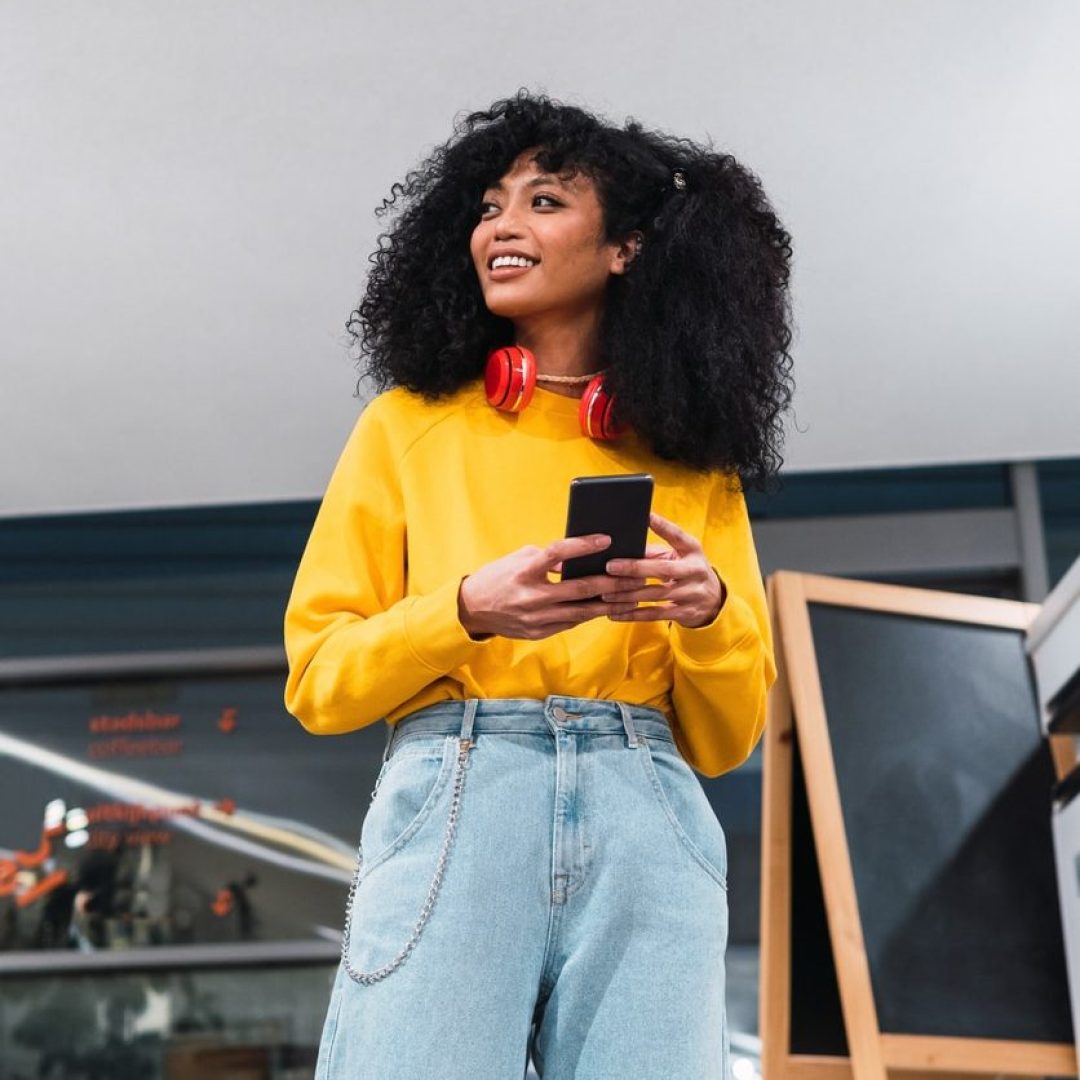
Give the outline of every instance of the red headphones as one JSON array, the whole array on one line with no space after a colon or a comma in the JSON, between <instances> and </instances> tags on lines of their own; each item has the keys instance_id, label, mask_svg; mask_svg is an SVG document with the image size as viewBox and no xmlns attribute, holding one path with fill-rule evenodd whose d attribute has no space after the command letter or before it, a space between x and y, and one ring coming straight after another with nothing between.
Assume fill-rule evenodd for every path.
<instances>
[{"instance_id":1,"label":"red headphones","mask_svg":"<svg viewBox=\"0 0 1080 1080\"><path fill-rule=\"evenodd\" d=\"M536 363L533 354L522 346L513 345L493 350L488 356L485 373L485 388L487 399L497 410L517 413L523 411L531 400L536 383ZM582 433L596 440L613 440L627 430L628 424L616 425L613 419L614 398L603 389L603 375L597 375L588 383L580 400L579 421Z\"/></svg>"}]
</instances>

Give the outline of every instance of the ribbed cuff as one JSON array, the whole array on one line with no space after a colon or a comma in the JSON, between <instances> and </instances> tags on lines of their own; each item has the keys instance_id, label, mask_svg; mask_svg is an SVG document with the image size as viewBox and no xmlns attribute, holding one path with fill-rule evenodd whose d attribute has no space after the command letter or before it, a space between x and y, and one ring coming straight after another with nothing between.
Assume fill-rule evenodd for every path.
<instances>
[{"instance_id":1,"label":"ribbed cuff","mask_svg":"<svg viewBox=\"0 0 1080 1080\"><path fill-rule=\"evenodd\" d=\"M471 637L458 618L458 592L461 578L454 578L430 593L413 598L413 603L406 607L404 617L405 637L417 660L439 674L444 674L468 660L477 648L482 648L492 637L477 640Z\"/></svg>"},{"instance_id":2,"label":"ribbed cuff","mask_svg":"<svg viewBox=\"0 0 1080 1080\"><path fill-rule=\"evenodd\" d=\"M719 613L712 622L702 627L690 628L676 622L671 622L671 641L673 649L692 662L700 664L709 664L717 661L750 634L757 631L758 626L754 612L748 603L728 590L726 599Z\"/></svg>"}]
</instances>

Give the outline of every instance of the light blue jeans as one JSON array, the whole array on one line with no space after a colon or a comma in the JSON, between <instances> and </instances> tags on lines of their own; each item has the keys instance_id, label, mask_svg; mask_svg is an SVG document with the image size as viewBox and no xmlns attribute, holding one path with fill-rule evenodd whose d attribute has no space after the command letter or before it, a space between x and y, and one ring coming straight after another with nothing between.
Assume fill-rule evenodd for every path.
<instances>
[{"instance_id":1,"label":"light blue jeans","mask_svg":"<svg viewBox=\"0 0 1080 1080\"><path fill-rule=\"evenodd\" d=\"M552 695L544 699L487 699L438 703L408 715L390 728L379 778L362 825L357 869L347 903L343 948L322 1033L315 1080L522 1080L530 1051L538 1074L548 1080L728 1080L724 958L728 923L725 835L696 776L677 750L663 712L613 701Z\"/></svg>"}]
</instances>

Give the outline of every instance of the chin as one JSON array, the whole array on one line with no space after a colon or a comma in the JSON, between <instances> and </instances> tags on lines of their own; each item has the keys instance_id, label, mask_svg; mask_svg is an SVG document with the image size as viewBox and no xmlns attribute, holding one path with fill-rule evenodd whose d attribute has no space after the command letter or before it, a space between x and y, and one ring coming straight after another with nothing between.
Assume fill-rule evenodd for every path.
<instances>
[{"instance_id":1,"label":"chin","mask_svg":"<svg viewBox=\"0 0 1080 1080\"><path fill-rule=\"evenodd\" d=\"M496 316L509 319L513 319L532 314L536 306L523 299L514 300L508 297L485 297L485 303L490 313Z\"/></svg>"}]
</instances>

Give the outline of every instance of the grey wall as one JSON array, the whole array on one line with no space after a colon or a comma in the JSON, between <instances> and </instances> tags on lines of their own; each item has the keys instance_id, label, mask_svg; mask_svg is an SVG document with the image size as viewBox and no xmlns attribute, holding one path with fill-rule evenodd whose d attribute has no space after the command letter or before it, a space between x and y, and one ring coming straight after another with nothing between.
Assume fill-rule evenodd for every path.
<instances>
[{"instance_id":1,"label":"grey wall","mask_svg":"<svg viewBox=\"0 0 1080 1080\"><path fill-rule=\"evenodd\" d=\"M1078 334L1069 302L1079 296L1080 80L1075 62L1080 10L1074 3L934 0L743 3L688 0L674 7L621 2L288 2L284 0L0 4L0 515L317 497L360 406L343 332L380 225L371 212L395 180L450 133L453 117L527 85L623 119L628 116L729 149L759 173L795 238L798 398L786 456L791 471L1080 455Z\"/></svg>"}]
</instances>

